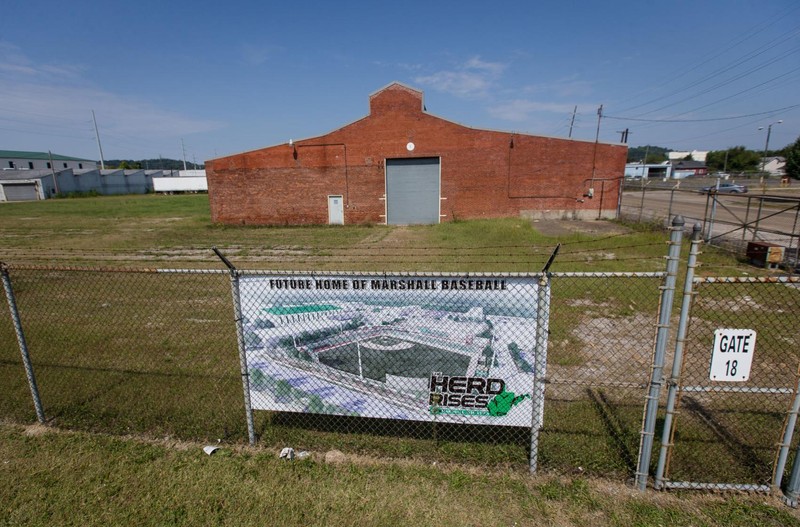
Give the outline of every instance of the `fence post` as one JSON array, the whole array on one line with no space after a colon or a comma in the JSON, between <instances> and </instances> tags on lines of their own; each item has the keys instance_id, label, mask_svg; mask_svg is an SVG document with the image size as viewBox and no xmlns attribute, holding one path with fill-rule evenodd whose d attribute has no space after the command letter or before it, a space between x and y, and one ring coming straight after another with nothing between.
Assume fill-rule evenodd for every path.
<instances>
[{"instance_id":1,"label":"fence post","mask_svg":"<svg viewBox=\"0 0 800 527\"><path fill-rule=\"evenodd\" d=\"M654 486L658 489L662 488L667 459L673 436L672 431L678 388L683 365L683 357L693 296L693 282L699 248L702 241L701 230L701 225L697 222L693 228L689 257L688 258L680 316L676 339L671 375L668 381L668 392L667 403L658 463L655 476Z\"/></svg>"},{"instance_id":2,"label":"fence post","mask_svg":"<svg viewBox=\"0 0 800 527\"><path fill-rule=\"evenodd\" d=\"M645 195L646 187L645 182L645 178L643 177L641 181L642 188L642 192L640 205L639 212L638 222L641 222L644 207Z\"/></svg>"},{"instance_id":3,"label":"fence post","mask_svg":"<svg viewBox=\"0 0 800 527\"><path fill-rule=\"evenodd\" d=\"M529 474L535 474L538 469L538 457L539 435L543 425L546 368L547 364L547 349L549 318L549 304L548 299L550 287L550 280L548 272L543 272L540 277L537 290L536 348L534 381L532 401L533 411L532 420Z\"/></svg>"},{"instance_id":4,"label":"fence post","mask_svg":"<svg viewBox=\"0 0 800 527\"><path fill-rule=\"evenodd\" d=\"M772 484L776 489L781 486L783 477L796 424L800 410L800 372L798 372L798 381L795 385L795 390L793 403L791 408L788 413L785 427L783 433L782 440L776 461ZM795 460L795 465L797 464L797 460Z\"/></svg>"},{"instance_id":5,"label":"fence post","mask_svg":"<svg viewBox=\"0 0 800 527\"><path fill-rule=\"evenodd\" d=\"M717 207L718 200L718 196L717 192L710 193L712 201L711 209L710 218L708 226L708 231L706 235L706 242L710 243L711 239L714 238L713 233L715 219ZM719 184L719 179L716 183Z\"/></svg>"},{"instance_id":6,"label":"fence post","mask_svg":"<svg viewBox=\"0 0 800 527\"><path fill-rule=\"evenodd\" d=\"M763 205L764 201L763 196L759 198L759 204L757 213L757 217L755 223L752 239L751 241L755 241L758 235L758 231L762 214Z\"/></svg>"},{"instance_id":7,"label":"fence post","mask_svg":"<svg viewBox=\"0 0 800 527\"><path fill-rule=\"evenodd\" d=\"M800 495L800 444L798 444L792 469L788 485L784 493L784 500L786 504L792 507L797 507L798 503L798 498Z\"/></svg>"},{"instance_id":8,"label":"fence post","mask_svg":"<svg viewBox=\"0 0 800 527\"><path fill-rule=\"evenodd\" d=\"M234 310L234 317L236 325L237 339L245 407L249 445L255 445L255 432L252 405L250 395L249 372L247 361L244 335L239 282L239 272L227 258L214 246L212 249L228 268L230 272L231 287Z\"/></svg>"},{"instance_id":9,"label":"fence post","mask_svg":"<svg viewBox=\"0 0 800 527\"><path fill-rule=\"evenodd\" d=\"M33 400L38 422L45 425L45 417L31 361L16 302L9 275L7 264L0 262L0 272L9 307L10 313L13 320L14 327Z\"/></svg>"},{"instance_id":10,"label":"fence post","mask_svg":"<svg viewBox=\"0 0 800 527\"><path fill-rule=\"evenodd\" d=\"M676 189L675 187L672 187L670 193L670 198L668 210L667 223L672 216L672 215L674 196Z\"/></svg>"},{"instance_id":11,"label":"fence post","mask_svg":"<svg viewBox=\"0 0 800 527\"><path fill-rule=\"evenodd\" d=\"M659 317L649 389L646 401L640 445L639 462L636 477L637 486L640 491L645 492L649 475L649 468L653 445L660 392L663 381L663 370L665 359L676 280L682 240L684 221L683 217L678 216L673 219L667 259L667 274L662 291L659 313Z\"/></svg>"},{"instance_id":12,"label":"fence post","mask_svg":"<svg viewBox=\"0 0 800 527\"><path fill-rule=\"evenodd\" d=\"M798 219L800 219L800 203L797 203L796 208L796 213L793 225L792 232L792 237L790 238L789 251L791 253L791 246L793 241L796 236L797 238L797 246L795 250L795 254L793 262L789 267L789 276L793 275L797 267L800 266L800 235L795 235L796 230L797 232ZM787 254L786 262L790 262L792 261Z\"/></svg>"}]
</instances>

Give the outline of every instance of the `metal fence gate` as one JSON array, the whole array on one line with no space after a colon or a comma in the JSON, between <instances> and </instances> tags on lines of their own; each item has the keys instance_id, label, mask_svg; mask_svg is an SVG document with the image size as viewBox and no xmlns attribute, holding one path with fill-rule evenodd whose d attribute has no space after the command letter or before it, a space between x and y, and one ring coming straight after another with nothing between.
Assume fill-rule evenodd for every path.
<instances>
[{"instance_id":1,"label":"metal fence gate","mask_svg":"<svg viewBox=\"0 0 800 527\"><path fill-rule=\"evenodd\" d=\"M800 309L800 281L790 278L721 278L708 277L690 280L687 289L691 314L683 313L678 339L669 396L660 462L656 474L656 488L676 488L767 491L780 487L795 440L793 436L800 401L798 391L800 359L800 338L797 331L798 313ZM729 336L749 333L752 343L742 337L736 342ZM748 377L744 359L749 352L752 363ZM720 364L723 369L721 375L716 373ZM750 347L743 350L739 345L746 344Z\"/></svg>"}]
</instances>

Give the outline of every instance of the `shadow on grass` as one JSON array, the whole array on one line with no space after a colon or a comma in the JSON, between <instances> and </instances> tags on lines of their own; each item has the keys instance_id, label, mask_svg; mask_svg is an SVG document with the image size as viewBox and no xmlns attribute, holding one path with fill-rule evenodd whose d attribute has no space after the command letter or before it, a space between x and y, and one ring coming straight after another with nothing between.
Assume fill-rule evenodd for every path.
<instances>
[{"instance_id":1,"label":"shadow on grass","mask_svg":"<svg viewBox=\"0 0 800 527\"><path fill-rule=\"evenodd\" d=\"M699 418L701 422L705 424L719 440L719 441L733 456L738 461L741 466L754 473L764 467L764 460L759 456L757 451L752 447L746 444L724 425L714 418L713 413L704 406L698 401L692 397L684 396L683 401L684 408Z\"/></svg>"},{"instance_id":2,"label":"shadow on grass","mask_svg":"<svg viewBox=\"0 0 800 527\"><path fill-rule=\"evenodd\" d=\"M625 465L626 469L632 474L636 472L638 454L631 449L632 443L631 438L636 436L636 432L627 428L625 421L621 419L614 405L610 403L605 394L601 391L590 388L588 388L587 393L595 408L602 422L611 445Z\"/></svg>"},{"instance_id":3,"label":"shadow on grass","mask_svg":"<svg viewBox=\"0 0 800 527\"><path fill-rule=\"evenodd\" d=\"M308 430L346 434L353 433L438 441L470 442L493 444L530 444L530 429L522 427L463 425L458 424L412 421L317 414L276 412L271 414L270 423L264 423L265 427L271 425L285 426Z\"/></svg>"}]
</instances>

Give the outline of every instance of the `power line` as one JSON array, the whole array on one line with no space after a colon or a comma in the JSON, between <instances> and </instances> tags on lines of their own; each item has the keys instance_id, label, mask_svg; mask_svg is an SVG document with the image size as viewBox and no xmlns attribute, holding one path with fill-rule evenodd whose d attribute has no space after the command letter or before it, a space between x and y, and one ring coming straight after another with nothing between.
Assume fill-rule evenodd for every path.
<instances>
[{"instance_id":1,"label":"power line","mask_svg":"<svg viewBox=\"0 0 800 527\"><path fill-rule=\"evenodd\" d=\"M709 122L733 120L752 117L772 114L800 107L800 104L794 105L767 111L737 116L700 119L652 119L625 117L603 115L604 118L625 121L629 121L655 123L680 123L703 122ZM716 102L721 102L721 100Z\"/></svg>"},{"instance_id":2,"label":"power line","mask_svg":"<svg viewBox=\"0 0 800 527\"><path fill-rule=\"evenodd\" d=\"M723 80L716 84L699 92L695 93L677 101L667 104L646 112L640 115L647 115L688 101L727 86L734 81L739 80L751 74L767 67L791 55L800 51L800 46L783 55L775 58L759 66L731 78ZM776 78L784 76L782 75Z\"/></svg>"},{"instance_id":3,"label":"power line","mask_svg":"<svg viewBox=\"0 0 800 527\"><path fill-rule=\"evenodd\" d=\"M643 95L659 91L669 85L687 79L688 75L704 67L756 37L768 35L771 28L786 20L793 20L790 16L800 9L800 4L790 9L782 8L779 12L769 16L753 26L748 30L721 44L716 52L712 52L704 57L693 57L693 65L678 68L659 79L658 84L648 90L644 90L632 96L627 97L623 100L629 103ZM757 45L755 51L745 52L744 57L748 60L764 50L772 49L785 40L790 39L794 32L798 30L797 25L765 44ZM661 96L649 101L621 110L626 112L672 96L694 86L691 84L675 90L665 96ZM723 72L740 64L743 59L740 58L704 77L698 82L702 82L717 75L717 72Z\"/></svg>"}]
</instances>

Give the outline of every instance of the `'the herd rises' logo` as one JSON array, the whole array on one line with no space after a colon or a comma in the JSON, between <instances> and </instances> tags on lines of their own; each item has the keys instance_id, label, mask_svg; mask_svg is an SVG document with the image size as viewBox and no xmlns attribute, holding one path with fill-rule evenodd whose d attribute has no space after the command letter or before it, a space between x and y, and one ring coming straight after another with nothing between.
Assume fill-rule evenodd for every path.
<instances>
[{"instance_id":1,"label":"'the herd rises' logo","mask_svg":"<svg viewBox=\"0 0 800 527\"><path fill-rule=\"evenodd\" d=\"M530 394L519 395L507 390L504 379L475 377L451 376L444 376L435 372L431 377L430 386L429 404L431 413L451 413L447 409L454 409L473 410L475 414L482 414L497 417L505 416L513 407L530 397Z\"/></svg>"}]
</instances>

